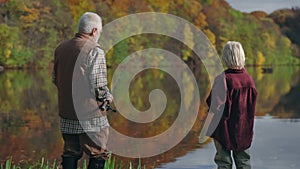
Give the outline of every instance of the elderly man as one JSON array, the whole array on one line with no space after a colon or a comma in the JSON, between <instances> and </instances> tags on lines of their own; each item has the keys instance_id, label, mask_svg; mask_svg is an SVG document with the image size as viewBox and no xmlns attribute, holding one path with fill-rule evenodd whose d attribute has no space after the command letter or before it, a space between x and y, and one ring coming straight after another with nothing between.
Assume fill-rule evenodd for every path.
<instances>
[{"instance_id":1,"label":"elderly man","mask_svg":"<svg viewBox=\"0 0 300 169\"><path fill-rule=\"evenodd\" d=\"M108 156L106 149L109 125L105 111L100 111L98 107L104 103L108 103L112 102L113 98L107 86L106 62L104 52L97 42L100 36L102 29L102 22L100 16L95 13L90 12L86 12L80 18L78 26L78 33L71 39L62 43L56 48L55 53L53 73L53 81L58 89L58 96L59 114L61 121L61 131L64 142L64 148L62 158L62 163L63 169L77 169L77 163L84 151L89 157L88 169L99 169L104 168L105 161Z\"/></svg>"}]
</instances>

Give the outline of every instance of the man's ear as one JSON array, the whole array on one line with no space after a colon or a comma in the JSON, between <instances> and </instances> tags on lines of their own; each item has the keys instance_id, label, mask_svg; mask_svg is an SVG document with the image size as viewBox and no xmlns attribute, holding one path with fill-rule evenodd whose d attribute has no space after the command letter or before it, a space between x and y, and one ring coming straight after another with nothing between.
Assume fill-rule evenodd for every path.
<instances>
[{"instance_id":1,"label":"man's ear","mask_svg":"<svg viewBox=\"0 0 300 169\"><path fill-rule=\"evenodd\" d=\"M97 31L97 28L93 28L91 34L93 36L95 36Z\"/></svg>"}]
</instances>

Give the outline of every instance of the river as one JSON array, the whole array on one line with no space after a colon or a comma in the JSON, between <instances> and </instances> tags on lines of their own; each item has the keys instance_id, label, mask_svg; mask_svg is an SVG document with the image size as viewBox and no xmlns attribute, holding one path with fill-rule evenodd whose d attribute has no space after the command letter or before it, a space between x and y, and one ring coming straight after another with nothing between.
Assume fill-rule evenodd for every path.
<instances>
[{"instance_id":1,"label":"river","mask_svg":"<svg viewBox=\"0 0 300 169\"><path fill-rule=\"evenodd\" d=\"M60 159L63 144L59 130L59 119L57 113L57 99L56 88L51 81L51 71L47 70L30 71L18 70L9 70L0 73L0 158L1 164L11 156L15 162L28 163L39 160L43 157L49 160ZM255 124L255 135L252 148L251 149L253 168L262 169L274 168L282 169L297 168L300 164L300 150L297 144L299 140L300 120L300 106L299 102L300 96L300 76L299 67L289 67L279 66L272 68L272 71L263 73L262 67L248 67L247 70L252 76L256 84L259 94ZM159 88L166 93L168 101L165 112L154 123L140 124L132 123L116 112L108 115L112 127L121 132L136 137L148 137L159 134L167 129L173 123L177 116L176 110L179 108L180 96L178 93L173 91L178 89L171 77L164 73L157 70L149 70L137 75L131 84L130 89L130 97L131 101L136 108L140 110L146 110L150 106L148 100L149 93L152 89ZM185 138L177 145L165 153L148 158L142 158L141 162L150 168L201 168L205 169L216 168L213 159L215 151L211 141L200 145L197 141L201 129L200 127L207 108L205 105L201 104L196 122L191 130ZM208 80L202 80L199 84L200 93L202 97L202 104L210 89ZM121 157L116 156L117 161L132 161L135 165L140 160ZM109 70L108 78L112 76L114 70ZM203 72L196 75L198 76L205 76Z\"/></svg>"}]
</instances>

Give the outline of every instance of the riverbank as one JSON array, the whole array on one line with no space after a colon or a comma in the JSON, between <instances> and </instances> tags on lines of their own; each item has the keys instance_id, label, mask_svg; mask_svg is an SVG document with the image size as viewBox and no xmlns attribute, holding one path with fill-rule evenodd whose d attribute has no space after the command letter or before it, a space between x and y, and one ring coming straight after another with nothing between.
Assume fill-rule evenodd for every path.
<instances>
[{"instance_id":1,"label":"riverbank","mask_svg":"<svg viewBox=\"0 0 300 169\"><path fill-rule=\"evenodd\" d=\"M57 169L61 167L61 163L59 161L55 160L54 160L51 162L48 161L43 158L35 163L31 164L25 164L27 165L21 164L16 164L14 163L12 158L11 158L7 160L2 164L1 162L0 167L2 169L9 169L34 168L46 169L50 168L54 169L57 168ZM111 156L106 162L104 168L107 169L117 169L115 168L122 169L133 169L133 166L131 162L127 164L123 164L122 160L120 164L118 164L116 163L115 158ZM80 166L76 169L87 169L88 164L87 160L84 160L82 166L83 167ZM139 160L139 165L138 163L137 169L138 169L147 168L141 164L141 160ZM21 162L24 163L24 161Z\"/></svg>"}]
</instances>

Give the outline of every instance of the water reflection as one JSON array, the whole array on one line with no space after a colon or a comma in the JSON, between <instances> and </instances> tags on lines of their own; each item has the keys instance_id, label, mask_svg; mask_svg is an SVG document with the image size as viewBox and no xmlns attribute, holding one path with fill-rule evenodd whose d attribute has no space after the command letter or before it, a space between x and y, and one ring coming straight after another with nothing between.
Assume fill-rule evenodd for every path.
<instances>
[{"instance_id":1,"label":"water reflection","mask_svg":"<svg viewBox=\"0 0 300 169\"><path fill-rule=\"evenodd\" d=\"M276 119L262 118L260 117L255 119L255 125L254 139L252 145L250 149L251 157L252 169L298 169L300 165L299 157L300 149L296 147L300 139L300 135L295 135L295 133L290 131L297 131L300 129L300 125L299 120L293 119ZM195 149L189 152L184 156L177 158L176 157L176 161L165 164L163 164L156 169L182 169L186 168L193 169L213 169L217 168L213 158L216 152L213 141L208 143L202 146L201 148ZM234 169L237 167L233 166Z\"/></svg>"},{"instance_id":2,"label":"water reflection","mask_svg":"<svg viewBox=\"0 0 300 169\"><path fill-rule=\"evenodd\" d=\"M0 156L1 164L5 160L12 156L15 161L25 160L30 161L36 161L44 157L48 159L59 159L62 148L62 141L59 131L59 127L57 111L56 90L55 86L51 82L50 72L46 71L38 71L34 72L22 71L8 71L0 73L0 144L6 146L0 146ZM180 100L178 89L175 82L169 75L157 70L149 70L140 73L131 84L130 97L132 104L138 109L142 111L148 109L150 105L148 99L149 93L152 89L159 88L164 91L168 99L166 110L157 120L151 123L143 124L131 123L118 113L112 113L108 115L112 126L119 131L134 137L148 137L159 134L167 129L173 123L177 116ZM268 114L273 117L284 118L299 118L300 114L300 105L296 103L300 97L299 67L274 67L273 72L268 74L263 74L260 68L250 67L246 69L254 78L259 94L257 110L257 116L264 116ZM197 143L201 125L207 107L201 104L196 122L191 131L180 144L163 154L150 158L140 160L149 167L158 166L162 163L174 161L176 157L180 157L184 155L188 152L197 148ZM205 71L195 72L200 89L201 98L204 99L210 89ZM128 161L138 164L138 159L128 159L117 157L117 161L123 160ZM113 74L113 69L109 69L109 78Z\"/></svg>"},{"instance_id":3,"label":"water reflection","mask_svg":"<svg viewBox=\"0 0 300 169\"><path fill-rule=\"evenodd\" d=\"M280 118L299 118L300 113L300 109L299 104L294 104L300 98L299 91L300 86L299 77L299 67L278 66L274 67L272 73L263 73L260 67L251 67L247 68L248 72L253 76L255 83L259 93L257 107L257 116L263 116L267 114Z\"/></svg>"},{"instance_id":4,"label":"water reflection","mask_svg":"<svg viewBox=\"0 0 300 169\"><path fill-rule=\"evenodd\" d=\"M53 92L55 89L51 82L48 72L5 71L7 72L0 74L0 119L0 140L1 144L0 149L1 154L0 157L2 163L4 159L8 159L11 155L15 161L26 160L31 161L40 160L42 156L52 158L56 158L59 153L60 155L62 144L58 127L56 96Z\"/></svg>"}]
</instances>

